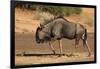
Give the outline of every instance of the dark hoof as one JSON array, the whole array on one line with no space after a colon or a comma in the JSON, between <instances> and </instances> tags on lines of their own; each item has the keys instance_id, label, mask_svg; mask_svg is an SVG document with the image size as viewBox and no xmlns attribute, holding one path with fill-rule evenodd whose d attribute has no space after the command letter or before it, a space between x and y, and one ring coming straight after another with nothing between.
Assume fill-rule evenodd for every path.
<instances>
[{"instance_id":1,"label":"dark hoof","mask_svg":"<svg viewBox=\"0 0 100 69\"><path fill-rule=\"evenodd\" d=\"M65 56L67 55L65 54L59 54L58 57Z\"/></svg>"},{"instance_id":2,"label":"dark hoof","mask_svg":"<svg viewBox=\"0 0 100 69\"><path fill-rule=\"evenodd\" d=\"M54 52L53 50L53 54L56 54L55 50Z\"/></svg>"},{"instance_id":3,"label":"dark hoof","mask_svg":"<svg viewBox=\"0 0 100 69\"><path fill-rule=\"evenodd\" d=\"M88 56L89 58L91 55L91 53L89 53Z\"/></svg>"},{"instance_id":4,"label":"dark hoof","mask_svg":"<svg viewBox=\"0 0 100 69\"><path fill-rule=\"evenodd\" d=\"M66 56L66 54L62 54L62 56Z\"/></svg>"},{"instance_id":5,"label":"dark hoof","mask_svg":"<svg viewBox=\"0 0 100 69\"><path fill-rule=\"evenodd\" d=\"M61 57L63 55L58 55L58 57Z\"/></svg>"}]
</instances>

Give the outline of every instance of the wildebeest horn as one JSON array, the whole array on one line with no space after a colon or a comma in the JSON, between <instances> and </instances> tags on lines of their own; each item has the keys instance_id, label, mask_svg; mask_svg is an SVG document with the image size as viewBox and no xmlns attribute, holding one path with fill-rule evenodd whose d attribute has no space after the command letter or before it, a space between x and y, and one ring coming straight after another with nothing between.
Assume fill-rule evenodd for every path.
<instances>
[{"instance_id":1,"label":"wildebeest horn","mask_svg":"<svg viewBox=\"0 0 100 69\"><path fill-rule=\"evenodd\" d=\"M41 28L41 24L40 25L39 23L38 28Z\"/></svg>"},{"instance_id":2,"label":"wildebeest horn","mask_svg":"<svg viewBox=\"0 0 100 69\"><path fill-rule=\"evenodd\" d=\"M39 26L39 28L43 28L44 27L41 23Z\"/></svg>"}]
</instances>

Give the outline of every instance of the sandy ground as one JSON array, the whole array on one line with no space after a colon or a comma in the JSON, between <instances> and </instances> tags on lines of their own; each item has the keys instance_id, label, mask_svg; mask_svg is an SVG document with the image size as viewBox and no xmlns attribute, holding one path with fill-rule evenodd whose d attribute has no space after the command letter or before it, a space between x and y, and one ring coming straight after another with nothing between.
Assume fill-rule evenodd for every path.
<instances>
[{"instance_id":1,"label":"sandy ground","mask_svg":"<svg viewBox=\"0 0 100 69\"><path fill-rule=\"evenodd\" d=\"M74 40L63 39L63 52L67 55L61 55L63 56L59 57L59 46L57 41L54 42L53 45L57 54L55 55L52 54L52 51L51 51L49 46L48 43L38 44L35 42L35 33L36 29L40 22L40 20L38 20L35 14L37 14L33 11L27 10L22 11L21 9L16 8L15 11L15 64L18 65L25 65L40 64L57 63L73 62L88 61L94 61L94 30L93 26L89 26L89 25L85 23L85 20L88 14L89 17L87 18L93 17L94 10L90 8L86 9L88 8L83 8L83 11L81 15L75 15L67 17L67 19L68 19L73 22L78 23L78 22L85 26L90 34L88 34L88 42L90 49L91 47L92 55L89 57L87 57L88 53L86 48L82 46L82 41L80 41L80 43L78 47L79 48L75 48L75 44ZM24 56L23 54L24 52Z\"/></svg>"},{"instance_id":2,"label":"sandy ground","mask_svg":"<svg viewBox=\"0 0 100 69\"><path fill-rule=\"evenodd\" d=\"M20 57L21 56L16 56L16 61L15 59L17 67L19 65L29 65L40 64L44 64L57 63L63 63L76 62L80 62L84 61L82 62L87 61L93 61L94 59L93 54L91 57L87 57L86 54L81 53L81 55L76 56L78 55L74 56L76 55L70 57L64 56L59 57L55 55L56 56L50 56L52 55L47 56L43 55L44 56L27 56L29 57L24 56Z\"/></svg>"},{"instance_id":3,"label":"sandy ground","mask_svg":"<svg viewBox=\"0 0 100 69\"><path fill-rule=\"evenodd\" d=\"M15 63L17 65L28 65L37 64L41 64L56 63L60 63L69 62L73 62L88 61L94 61L94 41L93 34L89 34L88 37L88 42L90 49L91 47L92 54L89 58L88 55L87 57L88 53L86 48L82 46L82 41L80 41L80 43L77 49L76 47L75 49L74 40L71 40L63 39L63 52L67 55L61 55L63 56L59 57L59 46L57 41L54 42L53 45L57 54L55 55L53 55L53 54L48 44L48 43L41 44L37 44L33 38L34 38L33 35L34 34L16 34L15 46L16 50ZM24 56L23 54L24 52Z\"/></svg>"}]
</instances>

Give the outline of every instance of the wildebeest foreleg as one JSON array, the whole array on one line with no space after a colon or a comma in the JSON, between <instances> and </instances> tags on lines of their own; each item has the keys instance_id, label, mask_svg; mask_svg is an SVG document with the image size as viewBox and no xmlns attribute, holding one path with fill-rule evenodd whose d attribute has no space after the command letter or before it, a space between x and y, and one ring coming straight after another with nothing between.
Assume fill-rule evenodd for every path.
<instances>
[{"instance_id":1,"label":"wildebeest foreleg","mask_svg":"<svg viewBox=\"0 0 100 69\"><path fill-rule=\"evenodd\" d=\"M51 42L49 42L50 47L53 53L55 54L55 52L54 47L53 47Z\"/></svg>"},{"instance_id":2,"label":"wildebeest foreleg","mask_svg":"<svg viewBox=\"0 0 100 69\"><path fill-rule=\"evenodd\" d=\"M58 40L59 42L60 54L63 54L62 45L62 40Z\"/></svg>"}]
</instances>

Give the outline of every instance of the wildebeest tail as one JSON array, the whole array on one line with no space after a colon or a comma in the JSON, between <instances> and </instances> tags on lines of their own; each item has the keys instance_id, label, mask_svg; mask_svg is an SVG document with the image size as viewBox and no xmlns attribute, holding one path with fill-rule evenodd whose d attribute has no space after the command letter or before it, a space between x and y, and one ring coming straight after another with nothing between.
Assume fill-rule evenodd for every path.
<instances>
[{"instance_id":1,"label":"wildebeest tail","mask_svg":"<svg viewBox=\"0 0 100 69\"><path fill-rule=\"evenodd\" d=\"M87 29L85 29L85 31L83 35L83 45L85 46L87 39Z\"/></svg>"},{"instance_id":2,"label":"wildebeest tail","mask_svg":"<svg viewBox=\"0 0 100 69\"><path fill-rule=\"evenodd\" d=\"M87 29L85 29L84 39L87 40Z\"/></svg>"}]
</instances>

